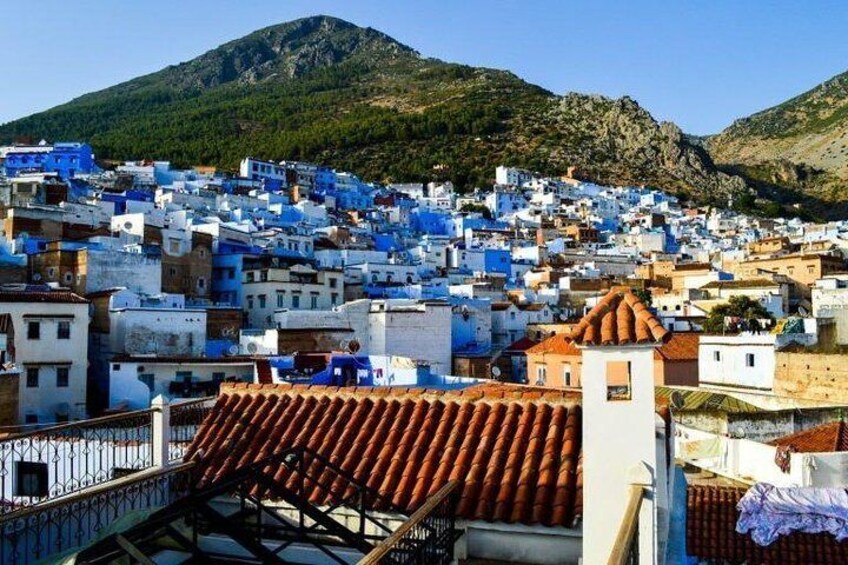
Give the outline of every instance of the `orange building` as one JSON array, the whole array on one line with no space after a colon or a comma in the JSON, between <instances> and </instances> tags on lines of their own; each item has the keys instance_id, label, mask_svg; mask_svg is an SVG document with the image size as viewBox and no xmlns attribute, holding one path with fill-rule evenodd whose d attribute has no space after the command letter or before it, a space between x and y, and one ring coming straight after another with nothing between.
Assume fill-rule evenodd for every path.
<instances>
[{"instance_id":1,"label":"orange building","mask_svg":"<svg viewBox=\"0 0 848 565\"><path fill-rule=\"evenodd\" d=\"M557 388L577 388L581 387L582 369L582 353L567 334L557 334L526 350L528 384ZM656 386L698 386L698 353L699 333L674 333L670 339L655 350L654 378Z\"/></svg>"}]
</instances>

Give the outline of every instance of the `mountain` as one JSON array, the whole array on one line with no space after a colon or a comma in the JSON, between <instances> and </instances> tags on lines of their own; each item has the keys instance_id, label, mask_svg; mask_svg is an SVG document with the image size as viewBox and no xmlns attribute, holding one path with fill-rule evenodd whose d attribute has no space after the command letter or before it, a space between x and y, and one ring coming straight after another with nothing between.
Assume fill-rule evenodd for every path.
<instances>
[{"instance_id":1,"label":"mountain","mask_svg":"<svg viewBox=\"0 0 848 565\"><path fill-rule=\"evenodd\" d=\"M556 96L505 71L449 63L426 57L380 32L326 16L316 16L269 27L223 45L190 61L78 98L61 106L0 126L0 142L17 138L88 139L101 159L169 159L179 165L207 164L234 170L242 156L317 161L379 181L453 180L462 189L492 183L495 166L506 163L552 174L564 174L571 165L583 176L602 183L647 184L676 191L699 201L726 204L728 196L747 192L743 179L719 172L701 143L693 143L672 123L658 123L632 99L575 94Z\"/></svg>"},{"instance_id":2,"label":"mountain","mask_svg":"<svg viewBox=\"0 0 848 565\"><path fill-rule=\"evenodd\" d=\"M709 139L708 148L714 159L726 169L749 177L753 182L792 189L819 200L826 205L836 205L842 210L848 197L848 72L834 77L804 93L776 106L737 121L719 134Z\"/></svg>"}]
</instances>

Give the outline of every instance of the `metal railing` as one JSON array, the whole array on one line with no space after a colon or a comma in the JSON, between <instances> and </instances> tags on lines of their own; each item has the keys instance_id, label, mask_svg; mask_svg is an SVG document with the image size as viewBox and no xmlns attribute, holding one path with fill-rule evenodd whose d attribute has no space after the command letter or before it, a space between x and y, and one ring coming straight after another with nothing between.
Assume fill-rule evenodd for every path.
<instances>
[{"instance_id":1,"label":"metal railing","mask_svg":"<svg viewBox=\"0 0 848 565\"><path fill-rule=\"evenodd\" d=\"M11 565L24 565L41 562L58 562L64 554L72 553L106 534L131 522L134 514L142 519L150 510L170 504L185 495L190 489L190 470L193 464L186 463L163 470L153 469L107 484L99 485L86 491L24 509L17 513L0 517L0 563Z\"/></svg>"},{"instance_id":2,"label":"metal railing","mask_svg":"<svg viewBox=\"0 0 848 565\"><path fill-rule=\"evenodd\" d=\"M631 485L624 515L617 534L614 545L607 562L608 565L639 565L639 521L641 506L646 494L645 487L638 485Z\"/></svg>"},{"instance_id":3,"label":"metal railing","mask_svg":"<svg viewBox=\"0 0 848 565\"><path fill-rule=\"evenodd\" d=\"M198 432L202 423L214 406L216 398L212 397L177 403L170 405L170 439L168 452L169 462L182 460L188 447Z\"/></svg>"},{"instance_id":4,"label":"metal railing","mask_svg":"<svg viewBox=\"0 0 848 565\"><path fill-rule=\"evenodd\" d=\"M58 425L27 432L11 434L0 440L0 515L47 500L67 495L116 478L151 467L153 463L151 446L153 427L153 410L142 410L132 412Z\"/></svg>"},{"instance_id":5,"label":"metal railing","mask_svg":"<svg viewBox=\"0 0 848 565\"><path fill-rule=\"evenodd\" d=\"M397 529L387 538L379 544L360 561L358 565L395 564L436 565L443 564L447 565L453 561L453 553L455 538L455 510L460 490L458 481L450 481L432 496Z\"/></svg>"}]
</instances>

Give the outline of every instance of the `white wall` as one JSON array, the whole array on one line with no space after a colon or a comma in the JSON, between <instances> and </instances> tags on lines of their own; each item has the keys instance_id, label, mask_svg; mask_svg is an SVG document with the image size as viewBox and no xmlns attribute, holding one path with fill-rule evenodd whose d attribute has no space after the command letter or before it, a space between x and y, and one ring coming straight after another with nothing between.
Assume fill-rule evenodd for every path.
<instances>
[{"instance_id":1,"label":"white wall","mask_svg":"<svg viewBox=\"0 0 848 565\"><path fill-rule=\"evenodd\" d=\"M655 404L653 372L654 362L654 347L644 346L606 347L588 347L583 349L583 421L584 533L583 556L584 564L606 563L613 546L618 529L622 521L634 473L643 462L656 480L657 474L657 445L655 439ZM640 563L651 563L656 553L656 518L655 499L644 498L640 515ZM607 401L606 371L608 362L630 361L631 373L631 400Z\"/></svg>"},{"instance_id":2,"label":"white wall","mask_svg":"<svg viewBox=\"0 0 848 565\"><path fill-rule=\"evenodd\" d=\"M0 303L0 310L11 313L15 334L15 362L21 369L19 384L19 419L22 424L27 414L37 415L39 423L56 422L57 411L67 405L69 418L73 420L84 419L86 415L87 365L88 343L89 303L43 303L39 302L17 303ZM68 387L57 387L57 370L60 366L69 368ZM31 321L40 323L40 338L35 341L28 338L27 323ZM59 322L70 322L70 339L57 339ZM38 370L38 387L27 387L27 371L30 367Z\"/></svg>"},{"instance_id":3,"label":"white wall","mask_svg":"<svg viewBox=\"0 0 848 565\"><path fill-rule=\"evenodd\" d=\"M701 336L699 347L699 379L702 384L707 384L753 388L771 391L773 387L775 368L775 336L771 334L738 334L740 335L717 336L707 335ZM747 360L749 354L753 354L754 366L750 367ZM714 358L717 352L720 359Z\"/></svg>"},{"instance_id":4,"label":"white wall","mask_svg":"<svg viewBox=\"0 0 848 565\"><path fill-rule=\"evenodd\" d=\"M110 351L115 354L123 353L133 355L141 354L180 355L195 357L204 355L206 347L206 332L207 314L205 310L168 309L152 308L128 308L110 311Z\"/></svg>"}]
</instances>

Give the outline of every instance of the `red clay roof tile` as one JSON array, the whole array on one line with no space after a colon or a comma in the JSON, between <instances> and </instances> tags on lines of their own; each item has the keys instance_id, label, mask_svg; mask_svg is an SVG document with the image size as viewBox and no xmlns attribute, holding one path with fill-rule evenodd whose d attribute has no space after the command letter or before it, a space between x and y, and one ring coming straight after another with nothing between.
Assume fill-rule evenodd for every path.
<instances>
[{"instance_id":1,"label":"red clay roof tile","mask_svg":"<svg viewBox=\"0 0 848 565\"><path fill-rule=\"evenodd\" d=\"M618 345L654 343L662 343L668 340L671 335L662 325L639 298L628 287L615 287L605 296L584 316L571 332L569 338L578 345Z\"/></svg>"},{"instance_id":2,"label":"red clay roof tile","mask_svg":"<svg viewBox=\"0 0 848 565\"><path fill-rule=\"evenodd\" d=\"M843 451L848 451L848 427L842 420L821 425L776 439L769 444L777 446L793 446L797 452L816 453Z\"/></svg>"},{"instance_id":3,"label":"red clay roof tile","mask_svg":"<svg viewBox=\"0 0 848 565\"><path fill-rule=\"evenodd\" d=\"M760 563L812 564L848 563L848 543L839 543L832 535L798 533L782 536L774 543L766 547L757 546L750 537L736 532L738 513L736 506L747 490L743 488L696 485L690 485L687 489L686 547L688 554L704 562L762 564Z\"/></svg>"},{"instance_id":4,"label":"red clay roof tile","mask_svg":"<svg viewBox=\"0 0 848 565\"><path fill-rule=\"evenodd\" d=\"M412 512L451 478L463 482L457 515L470 519L572 527L582 514L580 448L580 407L569 394L522 394L519 399L503 398L505 390L522 391L505 385L482 386L460 392L439 390L391 391L387 397L381 389L343 389L325 387L225 384L214 409L190 446L187 458L198 462L200 484L211 483L244 466L292 446L308 446L369 485L394 504ZM330 496L323 488L336 492L344 488L344 480L318 467L310 470L323 478L310 490L310 501L321 504ZM274 478L293 486L299 477L281 465Z\"/></svg>"}]
</instances>

